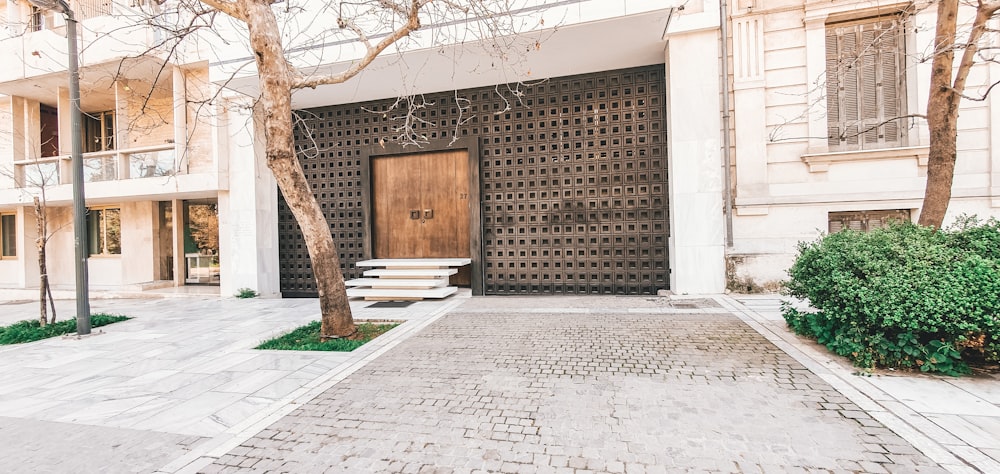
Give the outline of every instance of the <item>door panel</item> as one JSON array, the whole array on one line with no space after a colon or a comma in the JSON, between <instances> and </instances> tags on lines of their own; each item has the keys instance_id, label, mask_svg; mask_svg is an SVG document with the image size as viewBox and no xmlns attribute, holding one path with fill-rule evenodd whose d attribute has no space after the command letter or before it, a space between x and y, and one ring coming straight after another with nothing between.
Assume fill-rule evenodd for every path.
<instances>
[{"instance_id":1,"label":"door panel","mask_svg":"<svg viewBox=\"0 0 1000 474\"><path fill-rule=\"evenodd\" d=\"M420 192L406 192L412 189L413 184L420 182L421 169L417 161L406 160L406 156L382 157L372 160L371 168L373 177L373 204L374 258L417 258L421 253L421 238L392 238L393 234L418 237L421 231L419 220L410 219L409 211L420 207Z\"/></svg>"},{"instance_id":2,"label":"door panel","mask_svg":"<svg viewBox=\"0 0 1000 474\"><path fill-rule=\"evenodd\" d=\"M467 151L461 150L373 158L371 164L372 180L373 258L431 258L470 257L470 212L468 162ZM452 279L452 283L469 285L471 272L467 267Z\"/></svg>"}]
</instances>

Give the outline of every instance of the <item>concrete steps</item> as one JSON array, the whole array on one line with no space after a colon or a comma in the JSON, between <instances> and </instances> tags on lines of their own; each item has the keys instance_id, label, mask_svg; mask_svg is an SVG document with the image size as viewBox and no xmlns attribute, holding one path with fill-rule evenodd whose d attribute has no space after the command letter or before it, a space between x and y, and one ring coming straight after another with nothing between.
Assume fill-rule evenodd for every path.
<instances>
[{"instance_id":1,"label":"concrete steps","mask_svg":"<svg viewBox=\"0 0 1000 474\"><path fill-rule=\"evenodd\" d=\"M356 287L387 288L413 288L417 289L424 288L434 288L448 286L448 278L416 278L412 279L394 278L360 278L347 281L345 281L345 286Z\"/></svg>"},{"instance_id":2,"label":"concrete steps","mask_svg":"<svg viewBox=\"0 0 1000 474\"><path fill-rule=\"evenodd\" d=\"M448 286L449 276L458 273L457 267L471 264L471 258L432 258L430 259L374 259L357 262L356 267L384 267L367 270L362 274L366 277L346 281L347 297L362 297L367 300L384 301L435 299L443 298L455 293L458 287Z\"/></svg>"},{"instance_id":3,"label":"concrete steps","mask_svg":"<svg viewBox=\"0 0 1000 474\"><path fill-rule=\"evenodd\" d=\"M348 297L363 297L367 300L372 301L417 301L425 299L441 299L457 292L457 287L449 286L436 288L424 289L396 288L351 288L347 290Z\"/></svg>"}]
</instances>

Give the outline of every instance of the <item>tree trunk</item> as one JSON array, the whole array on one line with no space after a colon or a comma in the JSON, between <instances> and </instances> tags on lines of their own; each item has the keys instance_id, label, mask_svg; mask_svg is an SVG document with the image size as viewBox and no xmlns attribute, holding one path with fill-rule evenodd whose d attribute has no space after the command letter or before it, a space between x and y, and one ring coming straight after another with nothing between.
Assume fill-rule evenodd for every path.
<instances>
[{"instance_id":1,"label":"tree trunk","mask_svg":"<svg viewBox=\"0 0 1000 474\"><path fill-rule=\"evenodd\" d=\"M48 284L46 258L46 239L44 211L41 204L39 197L33 197L34 210L36 221L36 230L37 234L36 243L38 254L38 263L40 275L39 302L40 304L39 323L42 328L48 323L47 310L47 297Z\"/></svg>"},{"instance_id":2,"label":"tree trunk","mask_svg":"<svg viewBox=\"0 0 1000 474\"><path fill-rule=\"evenodd\" d=\"M927 119L930 136L926 189L921 212L918 221L920 225L940 228L943 223L951 196L956 158L957 124L959 104L961 97L951 86L954 57L954 50L959 0L940 0L938 4L936 37L934 42L935 54L933 59L930 89L927 107Z\"/></svg>"},{"instance_id":3,"label":"tree trunk","mask_svg":"<svg viewBox=\"0 0 1000 474\"><path fill-rule=\"evenodd\" d=\"M54 299L51 290L51 286L46 278L45 286L48 297L49 305L50 303L51 316L49 320L50 325L56 323L57 317L56 308L54 303Z\"/></svg>"},{"instance_id":4,"label":"tree trunk","mask_svg":"<svg viewBox=\"0 0 1000 474\"><path fill-rule=\"evenodd\" d=\"M344 337L355 333L355 328L340 267L339 256L325 217L313 193L294 151L291 99L292 75L283 53L280 31L268 0L244 0L243 5L246 13L250 44L256 56L261 90L261 97L258 106L263 113L265 144L267 163L275 177L278 185L304 236L317 286L322 316L321 333L324 337Z\"/></svg>"}]
</instances>

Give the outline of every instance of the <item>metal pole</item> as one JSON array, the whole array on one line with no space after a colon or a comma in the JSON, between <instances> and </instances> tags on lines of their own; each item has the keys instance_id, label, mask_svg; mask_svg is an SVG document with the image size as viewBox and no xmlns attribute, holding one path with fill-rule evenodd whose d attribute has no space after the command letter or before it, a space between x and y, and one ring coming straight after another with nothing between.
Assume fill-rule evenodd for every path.
<instances>
[{"instance_id":1,"label":"metal pole","mask_svg":"<svg viewBox=\"0 0 1000 474\"><path fill-rule=\"evenodd\" d=\"M75 240L75 259L77 331L78 336L91 334L91 317L88 290L88 254L86 220L82 151L82 139L77 38L77 23L73 13L64 2L60 2L63 6L67 24L68 52L68 61L70 77L69 83L72 150L71 158L73 198L73 221Z\"/></svg>"},{"instance_id":2,"label":"metal pole","mask_svg":"<svg viewBox=\"0 0 1000 474\"><path fill-rule=\"evenodd\" d=\"M732 248L734 243L732 195L732 178L731 171L732 161L730 132L731 134L730 121L731 117L730 110L729 66L728 35L728 9L727 0L720 0L720 28L721 40L720 51L722 72L721 76L722 102L723 147L724 169L724 188L725 240L727 248Z\"/></svg>"}]
</instances>

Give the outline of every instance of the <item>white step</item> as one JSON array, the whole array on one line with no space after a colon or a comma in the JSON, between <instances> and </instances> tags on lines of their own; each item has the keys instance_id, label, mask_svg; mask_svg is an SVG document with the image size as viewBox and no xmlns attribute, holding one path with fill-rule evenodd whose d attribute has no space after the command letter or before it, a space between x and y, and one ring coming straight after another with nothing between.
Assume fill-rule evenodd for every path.
<instances>
[{"instance_id":1,"label":"white step","mask_svg":"<svg viewBox=\"0 0 1000 474\"><path fill-rule=\"evenodd\" d=\"M448 282L448 278L400 279L402 278L359 278L345 281L345 285L351 287L393 288L433 288L447 286Z\"/></svg>"},{"instance_id":2,"label":"white step","mask_svg":"<svg viewBox=\"0 0 1000 474\"><path fill-rule=\"evenodd\" d=\"M358 267L376 267L399 268L431 268L454 267L459 267L471 264L471 258L416 258L412 259L376 259L360 261L355 264Z\"/></svg>"},{"instance_id":3,"label":"white step","mask_svg":"<svg viewBox=\"0 0 1000 474\"><path fill-rule=\"evenodd\" d=\"M410 300L430 298L443 298L449 296L457 291L457 287L450 286L428 289L409 289L387 288L351 288L347 289L347 297L363 297L367 299L402 300Z\"/></svg>"},{"instance_id":4,"label":"white step","mask_svg":"<svg viewBox=\"0 0 1000 474\"><path fill-rule=\"evenodd\" d=\"M385 279L391 279L402 278L406 279L413 278L425 278L446 277L452 275L457 274L458 270L453 268L437 269L429 269L374 269L364 271L363 275L367 277L377 277Z\"/></svg>"}]
</instances>

